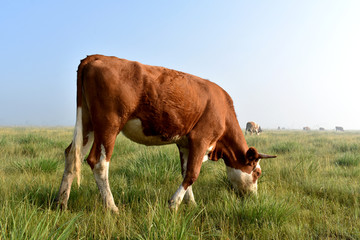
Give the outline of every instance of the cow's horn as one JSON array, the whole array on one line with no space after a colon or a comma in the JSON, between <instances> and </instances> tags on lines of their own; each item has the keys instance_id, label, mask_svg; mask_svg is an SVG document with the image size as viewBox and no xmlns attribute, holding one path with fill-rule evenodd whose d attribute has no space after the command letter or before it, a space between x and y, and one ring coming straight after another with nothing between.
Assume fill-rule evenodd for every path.
<instances>
[{"instance_id":1,"label":"cow's horn","mask_svg":"<svg viewBox=\"0 0 360 240\"><path fill-rule=\"evenodd\" d=\"M259 153L258 155L260 156L258 157L262 159L267 158L275 158L278 156L274 155L270 155Z\"/></svg>"}]
</instances>

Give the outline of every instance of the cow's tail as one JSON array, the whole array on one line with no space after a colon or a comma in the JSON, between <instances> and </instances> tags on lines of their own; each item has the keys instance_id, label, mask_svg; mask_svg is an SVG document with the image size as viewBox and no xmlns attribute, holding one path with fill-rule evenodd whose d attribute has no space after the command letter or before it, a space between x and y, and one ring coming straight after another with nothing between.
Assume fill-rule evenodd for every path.
<instances>
[{"instance_id":1,"label":"cow's tail","mask_svg":"<svg viewBox=\"0 0 360 240\"><path fill-rule=\"evenodd\" d=\"M74 171L75 175L77 178L77 182L78 186L80 186L81 176L81 164L82 158L83 138L82 117L82 108L78 106L77 111L76 123L75 127L73 140L70 154L74 157L72 158L67 158L72 161Z\"/></svg>"},{"instance_id":2,"label":"cow's tail","mask_svg":"<svg viewBox=\"0 0 360 240\"><path fill-rule=\"evenodd\" d=\"M82 76L83 70L85 66L88 62L88 58L84 58L86 59L82 60L78 68L77 75L77 107L76 122L75 126L73 139L70 150L69 155L66 159L67 163L72 170L76 177L78 186L80 186L81 178L81 167L83 156L83 115L82 111L83 99L82 83L83 81Z\"/></svg>"}]
</instances>

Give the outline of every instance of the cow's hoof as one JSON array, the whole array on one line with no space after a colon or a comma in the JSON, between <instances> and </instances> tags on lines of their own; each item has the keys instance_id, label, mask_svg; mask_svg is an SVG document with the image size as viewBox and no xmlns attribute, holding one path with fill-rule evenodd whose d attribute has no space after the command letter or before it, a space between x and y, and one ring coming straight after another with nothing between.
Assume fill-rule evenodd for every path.
<instances>
[{"instance_id":1,"label":"cow's hoof","mask_svg":"<svg viewBox=\"0 0 360 240\"><path fill-rule=\"evenodd\" d=\"M67 205L66 204L58 203L57 204L58 208L62 211L66 211L67 209Z\"/></svg>"},{"instance_id":2,"label":"cow's hoof","mask_svg":"<svg viewBox=\"0 0 360 240\"><path fill-rule=\"evenodd\" d=\"M109 210L111 210L111 212L117 215L119 215L119 211L118 207L114 206L109 207Z\"/></svg>"},{"instance_id":3,"label":"cow's hoof","mask_svg":"<svg viewBox=\"0 0 360 240\"><path fill-rule=\"evenodd\" d=\"M194 201L196 200L189 200L191 199L187 200L185 198L183 202L188 205L191 206L192 206L196 207L197 205L198 204Z\"/></svg>"},{"instance_id":4,"label":"cow's hoof","mask_svg":"<svg viewBox=\"0 0 360 240\"><path fill-rule=\"evenodd\" d=\"M169 205L169 209L174 212L177 212L178 208L178 203L177 205L173 199L171 199L168 201Z\"/></svg>"}]
</instances>

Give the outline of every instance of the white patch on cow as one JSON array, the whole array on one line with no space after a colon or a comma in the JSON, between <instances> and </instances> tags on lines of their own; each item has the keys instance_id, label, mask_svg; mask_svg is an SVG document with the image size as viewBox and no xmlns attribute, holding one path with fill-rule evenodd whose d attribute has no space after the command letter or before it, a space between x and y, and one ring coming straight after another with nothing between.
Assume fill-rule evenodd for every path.
<instances>
[{"instance_id":1,"label":"white patch on cow","mask_svg":"<svg viewBox=\"0 0 360 240\"><path fill-rule=\"evenodd\" d=\"M188 203L196 205L196 203L192 189L192 186L189 186L187 189L183 199L186 204L190 204Z\"/></svg>"},{"instance_id":2,"label":"white patch on cow","mask_svg":"<svg viewBox=\"0 0 360 240\"><path fill-rule=\"evenodd\" d=\"M255 168L255 169L258 168L261 170L261 168L260 163L261 159L259 159Z\"/></svg>"},{"instance_id":3,"label":"white patch on cow","mask_svg":"<svg viewBox=\"0 0 360 240\"><path fill-rule=\"evenodd\" d=\"M186 192L187 192L181 184L170 200L169 203L169 207L174 210L177 211L178 207L181 203L183 199Z\"/></svg>"},{"instance_id":4,"label":"white patch on cow","mask_svg":"<svg viewBox=\"0 0 360 240\"><path fill-rule=\"evenodd\" d=\"M122 130L122 132L126 137L135 142L146 145L150 146L153 145L163 145L168 144L175 143L183 139L179 136L174 136L171 140L167 141L163 141L160 136L146 136L143 131L142 123L140 119L130 119L125 125Z\"/></svg>"},{"instance_id":5,"label":"white patch on cow","mask_svg":"<svg viewBox=\"0 0 360 240\"><path fill-rule=\"evenodd\" d=\"M249 174L238 169L233 168L226 166L227 171L227 175L229 180L235 189L242 193L248 193L246 192L255 193L256 195L257 189L257 180L254 184L253 182L253 178L252 174Z\"/></svg>"},{"instance_id":6,"label":"white patch on cow","mask_svg":"<svg viewBox=\"0 0 360 240\"><path fill-rule=\"evenodd\" d=\"M104 145L101 144L101 152L100 161L106 161L106 150L104 146Z\"/></svg>"},{"instance_id":7,"label":"white patch on cow","mask_svg":"<svg viewBox=\"0 0 360 240\"><path fill-rule=\"evenodd\" d=\"M212 150L214 146L210 146L207 150L204 156L202 161L204 162L208 160L209 160L209 159L208 155L211 150Z\"/></svg>"},{"instance_id":8,"label":"white patch on cow","mask_svg":"<svg viewBox=\"0 0 360 240\"><path fill-rule=\"evenodd\" d=\"M94 132L90 132L87 136L87 142L83 147L82 152L82 156L85 156L89 151L93 143L94 139Z\"/></svg>"},{"instance_id":9,"label":"white patch on cow","mask_svg":"<svg viewBox=\"0 0 360 240\"><path fill-rule=\"evenodd\" d=\"M116 206L114 202L113 196L110 189L108 178L109 167L109 163L106 159L106 153L105 148L102 144L101 147L101 152L100 161L96 164L95 165L93 171L96 182L102 196L103 200L104 203L107 208L109 208L115 212L118 212L118 208Z\"/></svg>"}]
</instances>

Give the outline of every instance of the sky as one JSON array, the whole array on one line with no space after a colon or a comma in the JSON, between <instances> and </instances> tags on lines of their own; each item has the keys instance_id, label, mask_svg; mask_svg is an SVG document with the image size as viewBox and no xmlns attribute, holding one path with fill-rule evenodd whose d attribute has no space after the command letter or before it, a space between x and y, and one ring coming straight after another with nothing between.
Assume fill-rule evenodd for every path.
<instances>
[{"instance_id":1,"label":"sky","mask_svg":"<svg viewBox=\"0 0 360 240\"><path fill-rule=\"evenodd\" d=\"M91 54L104 54L141 62L146 64L162 66L196 75L214 82L226 90L233 99L240 126L244 129L247 121L255 121L265 129L285 128L290 129L299 129L303 127L333 129L337 126L342 126L346 129L360 130L360 0L313 0L291 1L287 0L229 1L164 1L132 1L110 0L100 1L47 1L3 0L0 5L0 126L71 126L75 125L76 105L76 71L80 60Z\"/></svg>"}]
</instances>

